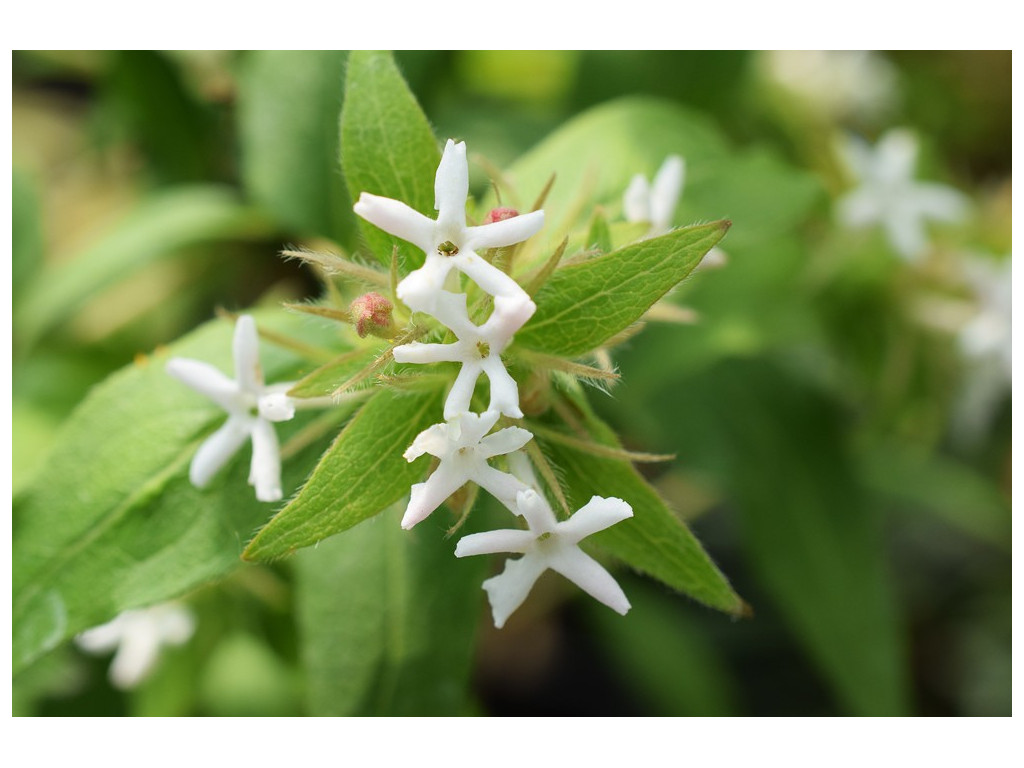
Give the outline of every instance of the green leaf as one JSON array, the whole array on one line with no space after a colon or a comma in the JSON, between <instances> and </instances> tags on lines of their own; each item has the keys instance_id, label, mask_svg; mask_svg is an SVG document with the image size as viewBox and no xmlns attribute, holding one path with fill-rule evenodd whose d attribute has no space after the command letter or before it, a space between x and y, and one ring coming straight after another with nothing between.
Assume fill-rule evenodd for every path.
<instances>
[{"instance_id":1,"label":"green leaf","mask_svg":"<svg viewBox=\"0 0 1024 768\"><path fill-rule=\"evenodd\" d=\"M28 288L15 322L20 341L30 343L76 310L97 292L147 264L174 254L182 249L199 243L259 234L265 231L265 224L252 211L242 206L233 192L227 188L214 186L191 186L175 188L154 194L144 200L108 234L70 260L41 272Z\"/></svg>"},{"instance_id":2,"label":"green leaf","mask_svg":"<svg viewBox=\"0 0 1024 768\"><path fill-rule=\"evenodd\" d=\"M362 715L417 715L448 716L465 714L468 681L483 593L480 586L486 575L486 558L455 559L453 542L427 523L407 532L400 529L400 509L393 509L296 556L296 602L301 651L306 676L309 714L321 716Z\"/></svg>"},{"instance_id":3,"label":"green leaf","mask_svg":"<svg viewBox=\"0 0 1024 768\"><path fill-rule=\"evenodd\" d=\"M308 398L329 396L340 386L371 364L377 357L379 350L372 348L363 348L347 352L311 372L294 385L289 392L292 397ZM365 383L370 384L372 379Z\"/></svg>"},{"instance_id":4,"label":"green leaf","mask_svg":"<svg viewBox=\"0 0 1024 768\"><path fill-rule=\"evenodd\" d=\"M762 360L729 360L691 379L672 379L645 405L659 414L661 429L688 464L713 473L739 513L754 569L800 640L804 643L850 712L867 715L906 714L909 706L903 641L885 562L885 550L878 510L869 505L853 471L845 446L842 415L832 401Z\"/></svg>"},{"instance_id":5,"label":"green leaf","mask_svg":"<svg viewBox=\"0 0 1024 768\"><path fill-rule=\"evenodd\" d=\"M640 318L653 304L687 276L700 261L704 254L723 237L729 226L728 221L676 230L665 235L624 247L612 253L557 270L534 298L538 307L536 314L516 336L516 344L551 354L573 356L592 350Z\"/></svg>"},{"instance_id":6,"label":"green leaf","mask_svg":"<svg viewBox=\"0 0 1024 768\"><path fill-rule=\"evenodd\" d=\"M347 184L353 201L363 192L398 200L434 219L434 179L440 156L437 142L426 118L399 72L389 53L361 51L350 54L345 89L345 102L341 117L341 158ZM360 221L361 228L371 251L382 264L389 265L393 247L398 246L400 256L412 269L422 264L424 257L420 251L406 242L385 233L367 222Z\"/></svg>"},{"instance_id":7,"label":"green leaf","mask_svg":"<svg viewBox=\"0 0 1024 768\"><path fill-rule=\"evenodd\" d=\"M12 300L16 303L21 300L21 291L28 278L42 266L44 248L38 195L34 181L29 174L14 167L12 183Z\"/></svg>"},{"instance_id":8,"label":"green leaf","mask_svg":"<svg viewBox=\"0 0 1024 768\"><path fill-rule=\"evenodd\" d=\"M239 123L243 180L252 196L284 225L306 235L317 235L345 243L353 231L352 203L339 172L339 117L343 94L344 66L347 55L344 51L271 51L247 52L239 77Z\"/></svg>"},{"instance_id":9,"label":"green leaf","mask_svg":"<svg viewBox=\"0 0 1024 768\"><path fill-rule=\"evenodd\" d=\"M736 615L745 615L749 610L685 525L627 461L597 456L555 441L545 441L539 434L537 440L559 470L574 509L580 508L594 496L621 498L632 506L634 517L586 539L639 571L647 574L709 606ZM595 442L620 448L614 432L591 412L582 397L577 394L573 399Z\"/></svg>"},{"instance_id":10,"label":"green leaf","mask_svg":"<svg viewBox=\"0 0 1024 768\"><path fill-rule=\"evenodd\" d=\"M339 435L298 495L262 529L245 550L244 558L250 560L269 560L291 554L294 550L316 544L377 514L400 498L423 473L425 460L407 463L402 455L418 433L437 421L441 410L440 391L401 393L388 388L375 394Z\"/></svg>"},{"instance_id":11,"label":"green leaf","mask_svg":"<svg viewBox=\"0 0 1024 768\"><path fill-rule=\"evenodd\" d=\"M34 484L15 503L13 526L13 663L15 671L77 632L108 620L123 610L175 597L238 566L242 544L268 516L271 508L257 501L248 485L248 447L203 491L188 482L187 467L200 442L224 420L223 410L165 373L164 365L170 354L203 360L230 372L232 326L215 320L160 353L123 369L95 388L66 423L51 454L37 474ZM283 475L284 489L295 488L324 448L322 439L290 459ZM267 345L260 356L270 382L293 374L298 366L295 356ZM277 313L272 324L278 329L300 327L293 316ZM278 429L283 441L302 424L291 422Z\"/></svg>"}]
</instances>

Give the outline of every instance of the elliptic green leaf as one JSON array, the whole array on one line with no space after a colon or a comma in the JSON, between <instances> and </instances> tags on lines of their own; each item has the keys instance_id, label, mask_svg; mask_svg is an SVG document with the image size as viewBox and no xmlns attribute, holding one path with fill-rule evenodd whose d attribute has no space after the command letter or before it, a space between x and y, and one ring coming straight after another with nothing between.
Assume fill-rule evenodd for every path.
<instances>
[{"instance_id":1,"label":"elliptic green leaf","mask_svg":"<svg viewBox=\"0 0 1024 768\"><path fill-rule=\"evenodd\" d=\"M316 544L377 514L400 498L423 473L425 460L407 463L402 455L418 433L438 420L442 405L439 391L401 393L392 389L385 389L375 394L338 436L298 495L262 529L245 550L244 557L249 560L270 560L290 554L297 549Z\"/></svg>"},{"instance_id":2,"label":"elliptic green leaf","mask_svg":"<svg viewBox=\"0 0 1024 768\"><path fill-rule=\"evenodd\" d=\"M573 356L592 350L640 318L659 299L686 277L700 261L704 254L723 237L729 226L728 221L674 230L666 235L630 245L609 254L557 270L534 298L538 307L536 314L516 336L516 344L551 354Z\"/></svg>"},{"instance_id":3,"label":"elliptic green leaf","mask_svg":"<svg viewBox=\"0 0 1024 768\"><path fill-rule=\"evenodd\" d=\"M15 503L13 526L13 654L15 671L77 632L110 619L120 611L171 598L236 568L244 541L270 515L271 506L257 502L247 482L248 446L203 491L193 487L187 478L188 464L202 440L224 421L223 410L166 373L163 366L170 355L201 359L231 372L232 325L215 320L162 352L119 371L93 390L68 421L33 484ZM296 488L325 446L321 439L285 463L284 489ZM261 357L269 382L293 375L298 367L295 356L265 344ZM278 427L283 442L302 425L291 421ZM294 317L277 315L274 328L298 327Z\"/></svg>"},{"instance_id":4,"label":"elliptic green leaf","mask_svg":"<svg viewBox=\"0 0 1024 768\"><path fill-rule=\"evenodd\" d=\"M309 714L321 716L362 715L464 715L468 680L473 655L475 631L484 599L480 584L486 576L486 558L454 558L454 540L444 538L437 529L425 523L410 531L401 530L399 509L393 509L298 555L294 559L296 570L296 597L301 655L305 670Z\"/></svg>"},{"instance_id":5,"label":"elliptic green leaf","mask_svg":"<svg viewBox=\"0 0 1024 768\"><path fill-rule=\"evenodd\" d=\"M346 51L276 51L247 52L239 77L239 119L243 178L253 197L285 226L305 235L317 235L345 242L354 228L350 199L339 170L339 116L342 103Z\"/></svg>"},{"instance_id":6,"label":"elliptic green leaf","mask_svg":"<svg viewBox=\"0 0 1024 768\"><path fill-rule=\"evenodd\" d=\"M423 214L434 217L434 177L440 158L437 142L426 118L402 77L390 53L362 51L350 53L345 90L345 102L341 117L341 158L346 181L353 201L363 192L400 200ZM385 233L367 222L360 221L361 229L374 256L385 265L390 265L393 246L397 245L403 262L413 268L422 264L424 256L420 251L406 242Z\"/></svg>"},{"instance_id":7,"label":"elliptic green leaf","mask_svg":"<svg viewBox=\"0 0 1024 768\"><path fill-rule=\"evenodd\" d=\"M215 240L260 234L266 230L263 220L241 204L230 189L214 186L192 186L175 188L149 196L107 235L69 261L41 272L28 288L19 310L15 325L19 338L29 343L77 309L97 292L145 265L175 253L188 246Z\"/></svg>"}]
</instances>

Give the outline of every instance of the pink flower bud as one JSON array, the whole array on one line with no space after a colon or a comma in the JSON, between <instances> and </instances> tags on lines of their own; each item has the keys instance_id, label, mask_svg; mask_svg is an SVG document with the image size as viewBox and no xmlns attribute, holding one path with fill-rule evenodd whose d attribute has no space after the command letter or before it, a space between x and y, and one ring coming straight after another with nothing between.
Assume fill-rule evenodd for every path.
<instances>
[{"instance_id":1,"label":"pink flower bud","mask_svg":"<svg viewBox=\"0 0 1024 768\"><path fill-rule=\"evenodd\" d=\"M350 315L358 334L362 338L369 334L389 339L393 334L393 326L392 317L393 305L388 299L375 292L370 292L354 300L350 306Z\"/></svg>"},{"instance_id":2,"label":"pink flower bud","mask_svg":"<svg viewBox=\"0 0 1024 768\"><path fill-rule=\"evenodd\" d=\"M518 216L519 212L513 208L505 207L498 207L490 211L485 218L485 224L493 223L506 220Z\"/></svg>"}]
</instances>

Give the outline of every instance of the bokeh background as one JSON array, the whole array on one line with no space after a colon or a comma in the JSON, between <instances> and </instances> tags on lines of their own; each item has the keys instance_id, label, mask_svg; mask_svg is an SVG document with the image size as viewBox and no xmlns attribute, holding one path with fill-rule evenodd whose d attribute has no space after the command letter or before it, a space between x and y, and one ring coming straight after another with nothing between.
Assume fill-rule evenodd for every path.
<instances>
[{"instance_id":1,"label":"bokeh background","mask_svg":"<svg viewBox=\"0 0 1024 768\"><path fill-rule=\"evenodd\" d=\"M1006 265L1011 249L1010 52L419 52L397 53L397 61L439 136L458 136L487 164L506 166L573 115L613 99L640 94L661 97L699 114L738 153L762 153L780 175L752 173L742 210L779 211L780 223L764 241L743 238L740 219L723 245L730 258L720 269L704 270L674 295L699 318L687 326L654 324L616 353L623 384L591 399L632 448L677 453L675 462L643 468L756 611L753 619L732 621L634 575L619 573L634 606L628 623L555 583L524 606L525 619L501 632L482 626L471 713L562 715L1009 715L1011 670L1010 423L1009 374L988 358L968 354L961 336L971 318L991 309L968 264ZM14 493L43 471L60 425L92 385L143 353L178 337L224 308L315 297L320 286L308 271L275 255L286 244L358 246L355 223L336 159L345 54L341 52L36 52L13 56ZM251 567L188 598L200 626L189 645L166 652L153 676L133 691L117 691L105 678L109 661L64 645L14 680L17 714L301 714L302 689L287 566ZM971 214L959 224L932 227L933 247L915 264L900 260L877 231L847 231L836 222L833 203L852 183L833 147L848 132L872 142L896 125L914 130L922 146L919 177L948 184L971 198ZM796 189L800 201L777 199Z\"/></svg>"}]
</instances>

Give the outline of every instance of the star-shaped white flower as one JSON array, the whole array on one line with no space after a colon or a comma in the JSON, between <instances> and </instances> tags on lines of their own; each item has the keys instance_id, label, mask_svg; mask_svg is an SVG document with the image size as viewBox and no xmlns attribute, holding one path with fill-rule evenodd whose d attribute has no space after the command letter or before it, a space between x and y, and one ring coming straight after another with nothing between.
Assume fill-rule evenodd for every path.
<instances>
[{"instance_id":1,"label":"star-shaped white flower","mask_svg":"<svg viewBox=\"0 0 1024 768\"><path fill-rule=\"evenodd\" d=\"M522 418L517 385L504 366L501 356L515 334L536 310L536 305L527 297L494 297L494 309L487 321L481 326L474 325L469 318L466 303L466 295L442 292L435 307L435 316L451 329L459 340L450 344L413 342L393 348L394 359L400 363L462 362L462 367L450 391L444 407L444 417L449 420L458 414L469 410L476 383L481 374L486 374L490 384L490 402L487 410L495 410L513 418Z\"/></svg>"},{"instance_id":2,"label":"star-shaped white flower","mask_svg":"<svg viewBox=\"0 0 1024 768\"><path fill-rule=\"evenodd\" d=\"M255 321L250 315L241 315L236 322L233 345L236 380L230 379L210 364L191 359L173 358L166 365L167 372L193 389L211 399L228 413L228 420L200 446L190 465L190 480L197 488L205 487L212 478L241 447L247 439L251 439L253 451L248 484L255 486L257 500L268 502L282 499L280 450L276 432L271 422L288 421L295 415L295 402L285 394L293 384L287 383L265 386L263 374L259 361L258 338Z\"/></svg>"},{"instance_id":3,"label":"star-shaped white flower","mask_svg":"<svg viewBox=\"0 0 1024 768\"><path fill-rule=\"evenodd\" d=\"M110 622L83 632L76 637L76 644L84 650L93 654L101 654L116 650L109 672L110 681L120 689L133 688L146 678L153 668L158 658L161 647L167 645L182 645L190 639L194 631L195 622L191 611L181 605L168 603L122 613Z\"/></svg>"},{"instance_id":4,"label":"star-shaped white flower","mask_svg":"<svg viewBox=\"0 0 1024 768\"><path fill-rule=\"evenodd\" d=\"M425 482L413 485L409 502L401 524L403 529L409 529L427 517L444 501L467 482L475 482L511 509L515 509L517 492L527 487L511 475L487 465L487 459L521 449L532 437L532 433L519 427L508 427L485 437L500 417L498 411L488 411L482 414L462 413L442 424L435 424L419 434L403 455L409 463L426 453L440 459L440 464Z\"/></svg>"},{"instance_id":5,"label":"star-shaped white flower","mask_svg":"<svg viewBox=\"0 0 1024 768\"><path fill-rule=\"evenodd\" d=\"M517 510L526 520L529 530L499 530L469 535L459 540L455 552L457 557L506 552L523 553L523 557L507 561L503 573L484 581L483 588L487 591L495 625L499 630L509 617L524 601L540 575L549 568L561 574L599 601L623 615L630 609L630 603L614 578L596 561L579 548L578 543L584 538L633 516L632 508L621 499L594 497L568 520L557 522L554 513L544 498L533 489L524 489L517 494Z\"/></svg>"},{"instance_id":6,"label":"star-shaped white flower","mask_svg":"<svg viewBox=\"0 0 1024 768\"><path fill-rule=\"evenodd\" d=\"M975 259L965 264L965 276L976 297L977 303L975 313L962 329L959 338L961 348L967 357L978 362L989 361L1008 384L1012 377L1012 354L1011 331L1012 307L1011 263L1009 258L1000 264L989 260Z\"/></svg>"},{"instance_id":7,"label":"star-shaped white flower","mask_svg":"<svg viewBox=\"0 0 1024 768\"><path fill-rule=\"evenodd\" d=\"M906 129L894 129L883 135L873 149L857 137L848 136L840 151L858 185L837 201L837 216L845 226L857 228L877 224L882 227L893 249L904 259L910 261L919 258L929 245L924 222L930 220L952 222L960 220L967 211L967 198L953 188L938 183L915 181L913 177L919 148L915 135Z\"/></svg>"},{"instance_id":8,"label":"star-shaped white flower","mask_svg":"<svg viewBox=\"0 0 1024 768\"><path fill-rule=\"evenodd\" d=\"M540 230L545 218L541 210L478 226L466 227L465 209L469 186L465 143L448 140L435 177L435 208L439 213L435 222L402 202L363 192L354 207L356 213L379 228L413 244L426 254L424 265L404 278L397 287L397 296L411 309L431 314L449 273L454 268L469 276L485 292L495 297L526 298L525 292L512 278L480 257L477 250L506 246L522 242Z\"/></svg>"}]
</instances>

